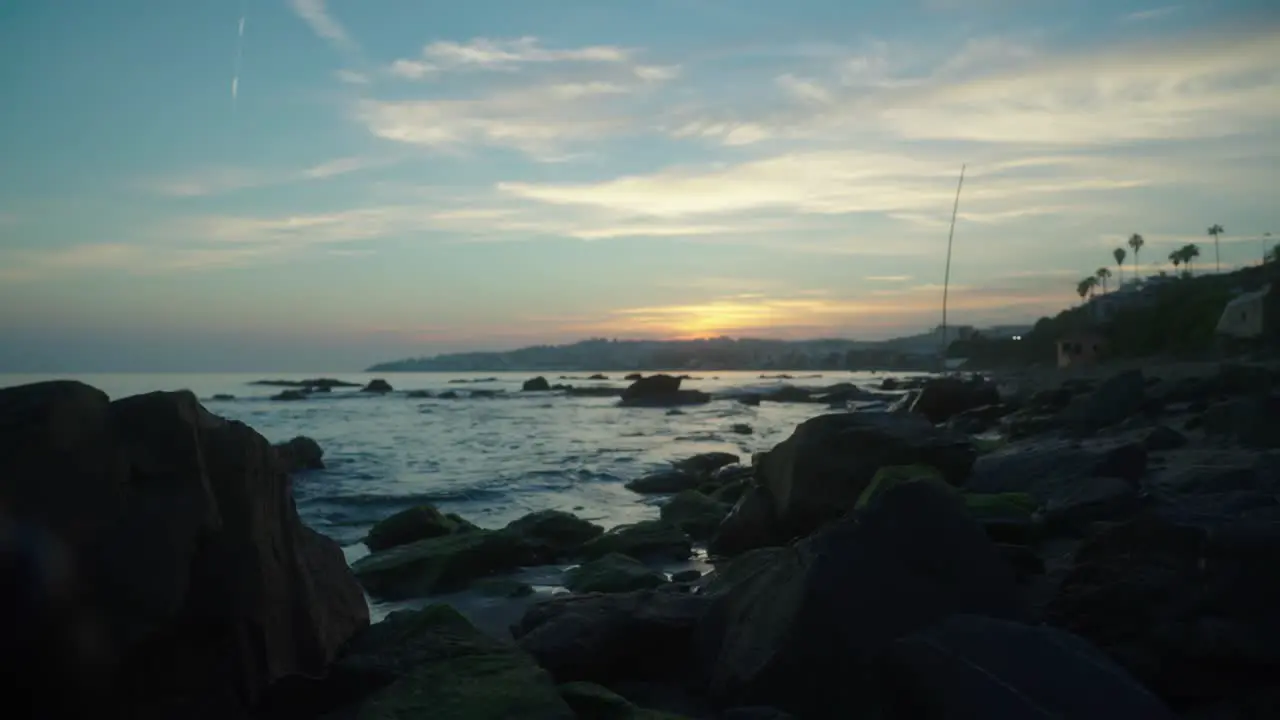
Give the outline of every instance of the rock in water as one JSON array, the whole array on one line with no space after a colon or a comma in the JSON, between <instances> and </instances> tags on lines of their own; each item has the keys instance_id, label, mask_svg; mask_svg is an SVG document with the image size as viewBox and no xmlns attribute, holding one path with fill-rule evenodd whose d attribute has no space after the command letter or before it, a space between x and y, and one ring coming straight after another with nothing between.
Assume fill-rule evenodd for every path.
<instances>
[{"instance_id":1,"label":"rock in water","mask_svg":"<svg viewBox=\"0 0 1280 720\"><path fill-rule=\"evenodd\" d=\"M581 549L583 556L594 559L615 552L630 556L639 560L656 559L685 560L692 555L690 539L680 528L660 520L618 526L587 542Z\"/></svg>"},{"instance_id":2,"label":"rock in water","mask_svg":"<svg viewBox=\"0 0 1280 720\"><path fill-rule=\"evenodd\" d=\"M298 436L287 442L274 445L276 455L284 472L291 474L306 470L324 469L323 450L314 439L304 436Z\"/></svg>"},{"instance_id":3,"label":"rock in water","mask_svg":"<svg viewBox=\"0 0 1280 720\"><path fill-rule=\"evenodd\" d=\"M420 717L436 720L498 720L508 718L529 718L533 720L575 720L575 714L563 700L549 675L516 647L485 636L455 610L445 605L431 605L419 611L395 612L360 636L336 668L339 674L362 679L367 686L390 683L359 704L354 716L360 720L401 720Z\"/></svg>"},{"instance_id":4,"label":"rock in water","mask_svg":"<svg viewBox=\"0 0 1280 720\"><path fill-rule=\"evenodd\" d=\"M895 642L887 654L878 689L888 695L881 706L887 717L934 718L1090 718L1094 720L1173 720L1174 716L1162 702L1090 643L1069 633L1048 627L1036 627L980 616L958 615Z\"/></svg>"},{"instance_id":5,"label":"rock in water","mask_svg":"<svg viewBox=\"0 0 1280 720\"><path fill-rule=\"evenodd\" d=\"M710 396L704 392L679 389L683 378L662 374L642 378L635 381L622 393L621 404L625 406L650 407L667 407L679 405L702 404L710 401Z\"/></svg>"},{"instance_id":6,"label":"rock in water","mask_svg":"<svg viewBox=\"0 0 1280 720\"><path fill-rule=\"evenodd\" d=\"M590 561L571 570L566 574L564 583L566 588L575 593L614 592L626 592L654 588L667 583L666 575L628 556L617 553L611 553L595 560Z\"/></svg>"},{"instance_id":7,"label":"rock in water","mask_svg":"<svg viewBox=\"0 0 1280 720\"><path fill-rule=\"evenodd\" d=\"M370 595L390 600L429 596L463 589L473 580L496 573L510 571L522 566L540 564L552 559L546 547L532 543L513 532L476 529L421 540L376 552L353 563L351 569Z\"/></svg>"},{"instance_id":8,"label":"rock in water","mask_svg":"<svg viewBox=\"0 0 1280 720\"><path fill-rule=\"evenodd\" d=\"M802 717L847 717L848 708L857 706L866 692L868 664L893 641L959 612L1015 619L1025 616L1012 570L964 507L958 494L923 481L895 485L855 514L774 555L763 568L752 568L741 582L719 593L699 629L699 649L714 697L725 706L759 704L776 706Z\"/></svg>"},{"instance_id":9,"label":"rock in water","mask_svg":"<svg viewBox=\"0 0 1280 720\"><path fill-rule=\"evenodd\" d=\"M730 506L712 499L698 491L688 490L680 493L661 506L660 511L661 519L678 527L695 540L706 540L714 534L730 510Z\"/></svg>"},{"instance_id":10,"label":"rock in water","mask_svg":"<svg viewBox=\"0 0 1280 720\"><path fill-rule=\"evenodd\" d=\"M94 713L137 718L161 708L176 717L230 717L257 701L271 683L287 675L320 675L347 640L368 624L368 608L337 544L303 526L296 513L287 474L281 473L271 444L247 426L208 414L190 392L155 393L109 402L104 394L78 382L51 382L0 390L0 502L19 519L47 527L69 547L79 583L101 624L115 667L108 680L116 696L94 701ZM61 677L64 693L77 692Z\"/></svg>"},{"instance_id":11,"label":"rock in water","mask_svg":"<svg viewBox=\"0 0 1280 720\"><path fill-rule=\"evenodd\" d=\"M790 437L765 454L759 464L757 475L772 499L782 534L788 537L803 536L852 509L858 498L881 467L900 465L929 465L937 468L948 483L959 486L966 479L977 455L974 449L964 436L937 429L918 416L855 412L817 416L799 425Z\"/></svg>"},{"instance_id":12,"label":"rock in water","mask_svg":"<svg viewBox=\"0 0 1280 720\"><path fill-rule=\"evenodd\" d=\"M551 390L551 386L545 377L539 376L523 382L522 391L529 392L538 392Z\"/></svg>"},{"instance_id":13,"label":"rock in water","mask_svg":"<svg viewBox=\"0 0 1280 720\"><path fill-rule=\"evenodd\" d=\"M564 511L552 510L543 510L528 514L508 524L506 531L520 536L530 543L547 547L555 557L566 557L577 553L585 543L603 534L603 528Z\"/></svg>"},{"instance_id":14,"label":"rock in water","mask_svg":"<svg viewBox=\"0 0 1280 720\"><path fill-rule=\"evenodd\" d=\"M474 525L456 516L447 515L430 505L421 505L401 511L376 523L368 532L364 540L365 545L372 551L379 551L421 540L452 534L456 532L476 529Z\"/></svg>"},{"instance_id":15,"label":"rock in water","mask_svg":"<svg viewBox=\"0 0 1280 720\"><path fill-rule=\"evenodd\" d=\"M392 387L388 382L381 378L377 378L370 381L360 392L384 394L394 391Z\"/></svg>"},{"instance_id":16,"label":"rock in water","mask_svg":"<svg viewBox=\"0 0 1280 720\"><path fill-rule=\"evenodd\" d=\"M965 411L984 406L994 406L1000 404L1000 396L994 384L980 380L972 381L944 377L928 379L910 407L911 411L922 415L935 424L945 422L952 417Z\"/></svg>"}]
</instances>

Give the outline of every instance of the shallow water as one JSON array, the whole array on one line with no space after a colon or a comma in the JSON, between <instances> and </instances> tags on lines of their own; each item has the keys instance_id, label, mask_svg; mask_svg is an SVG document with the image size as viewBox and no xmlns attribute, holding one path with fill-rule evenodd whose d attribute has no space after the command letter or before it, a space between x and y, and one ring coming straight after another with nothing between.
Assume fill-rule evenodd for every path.
<instances>
[{"instance_id":1,"label":"shallow water","mask_svg":"<svg viewBox=\"0 0 1280 720\"><path fill-rule=\"evenodd\" d=\"M739 454L743 461L785 439L799 422L828 410L822 405L765 403L755 408L735 401L732 395L784 385L817 386L849 381L869 389L879 386L880 376L849 372L798 373L790 380L761 379L758 372L695 373L683 386L708 392L716 398L709 404L683 408L676 414L660 408L620 408L616 398L571 397L556 393L522 393L519 388L531 373L412 373L383 375L397 391L382 397L344 388L292 403L268 399L281 388L249 385L252 380L330 377L363 384L373 376L362 374L251 375L231 374L125 374L73 376L117 398L155 390L191 389L211 412L249 424L274 443L302 434L316 439L324 449L327 469L297 475L294 485L298 511L307 524L341 543L350 562L367 553L360 540L374 522L406 507L429 501L446 512L455 512L481 526L495 528L534 510L564 509L606 527L657 517L659 497L642 497L622 487L626 481L664 467L667 463L704 451L726 451ZM455 399L412 399L403 394L410 390L455 391L465 396ZM557 372L547 379L582 386L626 386L619 373L609 381L560 380ZM0 375L0 387L48 379L36 376ZM492 398L465 398L472 389L505 391ZM753 426L753 435L735 435L730 428L739 422ZM484 383L457 383L475 377L497 377ZM212 401L214 394L233 394L236 400Z\"/></svg>"}]
</instances>

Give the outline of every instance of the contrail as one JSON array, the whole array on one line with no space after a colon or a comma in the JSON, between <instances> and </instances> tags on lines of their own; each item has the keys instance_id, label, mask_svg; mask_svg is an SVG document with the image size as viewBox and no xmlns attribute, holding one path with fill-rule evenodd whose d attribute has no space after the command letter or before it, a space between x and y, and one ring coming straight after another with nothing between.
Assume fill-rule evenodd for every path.
<instances>
[{"instance_id":1,"label":"contrail","mask_svg":"<svg viewBox=\"0 0 1280 720\"><path fill-rule=\"evenodd\" d=\"M231 83L231 91L232 111L235 112L238 93L239 78L241 70L245 29L247 5L247 0L242 0L241 7L241 12L238 23L238 30L233 67L233 77Z\"/></svg>"}]
</instances>

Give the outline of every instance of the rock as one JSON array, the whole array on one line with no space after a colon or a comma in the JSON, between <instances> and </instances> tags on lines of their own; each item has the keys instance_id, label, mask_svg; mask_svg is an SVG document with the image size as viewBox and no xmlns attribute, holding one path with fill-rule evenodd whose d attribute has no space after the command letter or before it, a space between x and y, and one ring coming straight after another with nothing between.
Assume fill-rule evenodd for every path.
<instances>
[{"instance_id":1,"label":"rock","mask_svg":"<svg viewBox=\"0 0 1280 720\"><path fill-rule=\"evenodd\" d=\"M1159 425L1148 433L1142 441L1147 451L1154 452L1161 452L1179 449L1186 446L1188 441L1185 435L1165 425Z\"/></svg>"},{"instance_id":2,"label":"rock","mask_svg":"<svg viewBox=\"0 0 1280 720\"><path fill-rule=\"evenodd\" d=\"M688 536L679 528L660 520L652 520L616 527L587 542L581 549L583 557L595 559L613 553L620 553L640 560L655 559L685 560L693 553Z\"/></svg>"},{"instance_id":3,"label":"rock","mask_svg":"<svg viewBox=\"0 0 1280 720\"><path fill-rule=\"evenodd\" d=\"M358 383L351 383L329 378L311 378L313 379L295 380L259 380L248 383L251 385L308 388L324 388L331 389L337 387L360 387Z\"/></svg>"},{"instance_id":4,"label":"rock","mask_svg":"<svg viewBox=\"0 0 1280 720\"><path fill-rule=\"evenodd\" d=\"M306 400L309 394L302 390L285 390L271 397L270 399L276 401L295 401Z\"/></svg>"},{"instance_id":5,"label":"rock","mask_svg":"<svg viewBox=\"0 0 1280 720\"><path fill-rule=\"evenodd\" d=\"M230 394L216 394L212 396L212 400L217 401L228 401L235 400L235 396Z\"/></svg>"},{"instance_id":6,"label":"rock","mask_svg":"<svg viewBox=\"0 0 1280 720\"><path fill-rule=\"evenodd\" d=\"M423 390L412 390L405 394L406 398L413 399L428 399L432 397L432 395L429 391Z\"/></svg>"},{"instance_id":7,"label":"rock","mask_svg":"<svg viewBox=\"0 0 1280 720\"><path fill-rule=\"evenodd\" d=\"M699 628L698 650L706 671L712 696L723 705L768 704L804 717L827 717L860 703L871 690L870 663L894 641L959 612L1015 619L1025 617L1012 569L965 510L957 494L926 482L909 482L892 487L869 506L778 553L774 561L717 596Z\"/></svg>"},{"instance_id":8,"label":"rock","mask_svg":"<svg viewBox=\"0 0 1280 720\"><path fill-rule=\"evenodd\" d=\"M693 569L681 571L672 574L671 579L672 582L681 583L687 583L699 580L702 576L701 570Z\"/></svg>"},{"instance_id":9,"label":"rock","mask_svg":"<svg viewBox=\"0 0 1280 720\"><path fill-rule=\"evenodd\" d=\"M1059 629L1031 626L975 615L956 615L893 643L880 666L881 711L885 717L938 718L1094 718L1098 720L1175 719L1170 709L1089 642Z\"/></svg>"},{"instance_id":10,"label":"rock","mask_svg":"<svg viewBox=\"0 0 1280 720\"><path fill-rule=\"evenodd\" d=\"M961 496L967 511L983 528L986 533L994 542L1027 545L1033 544L1039 540L1041 535L1040 521L1036 514L1040 505L1030 496L1024 493L965 493Z\"/></svg>"},{"instance_id":11,"label":"rock","mask_svg":"<svg viewBox=\"0 0 1280 720\"><path fill-rule=\"evenodd\" d=\"M1121 478L1132 484L1136 485L1146 472L1148 457L1147 450L1143 442L1123 442L1103 449L1101 456L1093 468L1093 473L1097 476L1102 477Z\"/></svg>"},{"instance_id":12,"label":"rock","mask_svg":"<svg viewBox=\"0 0 1280 720\"><path fill-rule=\"evenodd\" d=\"M1092 641L1164 699L1175 711L1236 698L1273 686L1280 663L1280 620L1274 611L1280 600L1280 508L1272 507L1223 516L1168 517L1151 513L1105 528L1085 541L1074 555L1074 563L1046 610L1047 621Z\"/></svg>"},{"instance_id":13,"label":"rock","mask_svg":"<svg viewBox=\"0 0 1280 720\"><path fill-rule=\"evenodd\" d=\"M531 585L511 578L497 577L479 579L472 583L469 589L483 596L498 598L521 598L533 595L535 591Z\"/></svg>"},{"instance_id":14,"label":"rock","mask_svg":"<svg viewBox=\"0 0 1280 720\"><path fill-rule=\"evenodd\" d=\"M1122 479L1111 477L1085 477L1064 486L1049 499L1045 506L1045 522L1050 532L1078 533L1094 522L1125 517L1132 514L1138 508L1138 495L1136 487Z\"/></svg>"},{"instance_id":15,"label":"rock","mask_svg":"<svg viewBox=\"0 0 1280 720\"><path fill-rule=\"evenodd\" d=\"M748 393L737 397L736 400L741 404L749 406L759 406L763 398L762 395L754 393Z\"/></svg>"},{"instance_id":16,"label":"rock","mask_svg":"<svg viewBox=\"0 0 1280 720\"><path fill-rule=\"evenodd\" d=\"M473 580L497 573L510 571L522 566L542 564L550 559L546 548L529 542L514 533L476 529L469 531L425 539L379 551L358 560L350 568L371 596L387 600L405 599L461 590Z\"/></svg>"},{"instance_id":17,"label":"rock","mask_svg":"<svg viewBox=\"0 0 1280 720\"><path fill-rule=\"evenodd\" d=\"M377 378L370 381L360 392L384 394L394 391L392 387L388 382L381 378Z\"/></svg>"},{"instance_id":18,"label":"rock","mask_svg":"<svg viewBox=\"0 0 1280 720\"><path fill-rule=\"evenodd\" d=\"M708 552L714 556L730 557L750 550L784 543L787 539L779 529L776 509L769 491L758 485L749 485L718 528L708 544Z\"/></svg>"},{"instance_id":19,"label":"rock","mask_svg":"<svg viewBox=\"0 0 1280 720\"><path fill-rule=\"evenodd\" d=\"M558 597L532 605L513 632L521 648L528 652L560 682L585 681L609 684L616 680L686 679L691 671L693 629L709 604L709 598L688 594L643 590L625 594L597 594Z\"/></svg>"},{"instance_id":20,"label":"rock","mask_svg":"<svg viewBox=\"0 0 1280 720\"><path fill-rule=\"evenodd\" d=\"M730 429L734 434L745 435L751 435L754 431L751 425L744 423L734 423Z\"/></svg>"},{"instance_id":21,"label":"rock","mask_svg":"<svg viewBox=\"0 0 1280 720\"><path fill-rule=\"evenodd\" d=\"M62 614L42 597L22 633L36 647L26 648L14 634L6 635L6 652L21 657L20 675L6 672L11 707L50 708L57 698L26 699L22 693L54 689L93 708L92 713L122 717L150 717L162 710L178 717L235 717L262 698L271 684L287 676L321 674L345 643L368 624L368 608L337 544L307 528L296 515L289 477L280 470L272 446L250 427L209 414L190 392L152 393L109 402L105 394L82 383L60 381L0 389L0 506L18 523L49 532L48 551L64 550L66 579L76 585L85 619ZM49 678L40 659L61 650L45 637L50 631L36 621L39 612L50 612L49 627L75 628L78 639L92 638L104 664L90 666L96 682L115 693L99 696L66 665Z\"/></svg>"},{"instance_id":22,"label":"rock","mask_svg":"<svg viewBox=\"0 0 1280 720\"><path fill-rule=\"evenodd\" d=\"M440 393L436 396L439 399L456 399L460 397L460 396L457 392L452 390L448 390Z\"/></svg>"},{"instance_id":23,"label":"rock","mask_svg":"<svg viewBox=\"0 0 1280 720\"><path fill-rule=\"evenodd\" d=\"M788 385L762 394L760 399L778 403L804 403L815 402L812 393L807 389Z\"/></svg>"},{"instance_id":24,"label":"rock","mask_svg":"<svg viewBox=\"0 0 1280 720\"><path fill-rule=\"evenodd\" d=\"M1078 432L1090 433L1119 423L1131 416L1141 412L1145 402L1146 380L1141 370L1128 370L1110 377L1089 394L1075 398L1063 412L1063 418L1067 426Z\"/></svg>"},{"instance_id":25,"label":"rock","mask_svg":"<svg viewBox=\"0 0 1280 720\"><path fill-rule=\"evenodd\" d=\"M276 457L283 471L290 474L306 470L324 469L323 450L315 440L305 436L297 436L287 442L278 444L274 446Z\"/></svg>"},{"instance_id":26,"label":"rock","mask_svg":"<svg viewBox=\"0 0 1280 720\"><path fill-rule=\"evenodd\" d=\"M724 504L732 508L752 484L752 480L743 479L730 481L718 487L713 486L707 489L705 485L700 489L707 494L711 499Z\"/></svg>"},{"instance_id":27,"label":"rock","mask_svg":"<svg viewBox=\"0 0 1280 720\"><path fill-rule=\"evenodd\" d=\"M420 611L402 611L394 613L359 638L339 665L343 672L391 682L360 703L356 716L361 720L399 720L422 716L443 720L465 720L514 717L544 720L574 720L577 716L561 696L549 675L517 648L485 636L452 608L444 605L432 605Z\"/></svg>"},{"instance_id":28,"label":"rock","mask_svg":"<svg viewBox=\"0 0 1280 720\"><path fill-rule=\"evenodd\" d=\"M902 466L886 466L877 470L871 481L862 492L854 505L854 509L862 509L870 505L880 495L897 485L908 482L930 482L951 493L955 489L947 484L937 469L930 466L920 465L904 465Z\"/></svg>"},{"instance_id":29,"label":"rock","mask_svg":"<svg viewBox=\"0 0 1280 720\"><path fill-rule=\"evenodd\" d=\"M632 373L625 376L624 380L631 382L637 381L642 379L644 377L638 373Z\"/></svg>"},{"instance_id":30,"label":"rock","mask_svg":"<svg viewBox=\"0 0 1280 720\"><path fill-rule=\"evenodd\" d=\"M656 473L632 480L625 484L625 488L641 494L668 494L696 488L704 480L698 474L683 470L670 470Z\"/></svg>"},{"instance_id":31,"label":"rock","mask_svg":"<svg viewBox=\"0 0 1280 720\"><path fill-rule=\"evenodd\" d=\"M761 547L746 552L731 559L716 562L714 571L705 577L703 587L705 593L712 595L724 593L751 580L762 572L768 571L788 553L792 552L791 547Z\"/></svg>"},{"instance_id":32,"label":"rock","mask_svg":"<svg viewBox=\"0 0 1280 720\"><path fill-rule=\"evenodd\" d=\"M571 682L560 685L559 689L561 696L574 711L579 720L659 720L660 713L646 711L637 707L625 698L602 686L593 683L579 682Z\"/></svg>"},{"instance_id":33,"label":"rock","mask_svg":"<svg viewBox=\"0 0 1280 720\"><path fill-rule=\"evenodd\" d=\"M789 438L773 448L761 459L757 475L773 501L783 537L802 536L851 509L876 472L884 466L921 464L936 467L948 483L959 485L967 477L976 455L974 448L963 436L936 429L918 416L855 412L818 416L800 424Z\"/></svg>"},{"instance_id":34,"label":"rock","mask_svg":"<svg viewBox=\"0 0 1280 720\"><path fill-rule=\"evenodd\" d=\"M720 715L721 720L795 720L795 716L779 709L766 706L744 706L729 709Z\"/></svg>"},{"instance_id":35,"label":"rock","mask_svg":"<svg viewBox=\"0 0 1280 720\"><path fill-rule=\"evenodd\" d=\"M710 401L710 396L700 391L680 390L682 378L660 374L642 378L633 382L622 394L620 403L624 406L639 407L665 407L694 404L703 404Z\"/></svg>"},{"instance_id":36,"label":"rock","mask_svg":"<svg viewBox=\"0 0 1280 720\"><path fill-rule=\"evenodd\" d=\"M751 465L744 465L737 463L732 463L719 467L710 474L710 481L717 484L724 484L746 480L747 481L753 480L755 475L755 468Z\"/></svg>"},{"instance_id":37,"label":"rock","mask_svg":"<svg viewBox=\"0 0 1280 720\"><path fill-rule=\"evenodd\" d=\"M548 548L555 557L561 558L575 555L584 544L602 534L603 528L567 512L555 510L544 510L528 514L508 524L506 530L523 538L531 545L540 545Z\"/></svg>"},{"instance_id":38,"label":"rock","mask_svg":"<svg viewBox=\"0 0 1280 720\"><path fill-rule=\"evenodd\" d=\"M739 463L741 458L735 454L724 452L709 452L696 455L674 463L676 469L702 476L709 476L721 468Z\"/></svg>"},{"instance_id":39,"label":"rock","mask_svg":"<svg viewBox=\"0 0 1280 720\"><path fill-rule=\"evenodd\" d=\"M985 406L998 406L1000 402L1000 395L995 385L981 380L967 381L956 378L940 377L931 379L925 383L911 406L911 411L922 415L934 424L942 423L963 412Z\"/></svg>"},{"instance_id":40,"label":"rock","mask_svg":"<svg viewBox=\"0 0 1280 720\"><path fill-rule=\"evenodd\" d=\"M1204 430L1206 435L1234 440L1245 447L1255 449L1280 449L1280 394L1267 394L1233 399L1211 405L1204 414Z\"/></svg>"},{"instance_id":41,"label":"rock","mask_svg":"<svg viewBox=\"0 0 1280 720\"><path fill-rule=\"evenodd\" d=\"M978 457L964 488L970 492L987 493L1020 492L1029 494L1037 503L1045 504L1082 478L1104 475L1121 478L1134 485L1145 472L1146 453L1140 442L1091 441L1083 444L1066 441L1050 440L1012 445L998 451Z\"/></svg>"},{"instance_id":42,"label":"rock","mask_svg":"<svg viewBox=\"0 0 1280 720\"><path fill-rule=\"evenodd\" d=\"M636 559L617 553L610 553L572 569L565 576L564 586L571 591L577 593L613 593L655 588L666 583L668 578L663 573L648 567Z\"/></svg>"},{"instance_id":43,"label":"rock","mask_svg":"<svg viewBox=\"0 0 1280 720\"><path fill-rule=\"evenodd\" d=\"M887 391L895 391L900 389L899 381L895 378L887 377L881 381L880 390Z\"/></svg>"},{"instance_id":44,"label":"rock","mask_svg":"<svg viewBox=\"0 0 1280 720\"><path fill-rule=\"evenodd\" d=\"M621 397L624 390L620 388L602 387L582 387L560 386L553 386L552 389L564 390L568 395L575 397Z\"/></svg>"},{"instance_id":45,"label":"rock","mask_svg":"<svg viewBox=\"0 0 1280 720\"><path fill-rule=\"evenodd\" d=\"M545 377L539 376L523 382L522 391L529 392L538 392L551 390L550 384Z\"/></svg>"},{"instance_id":46,"label":"rock","mask_svg":"<svg viewBox=\"0 0 1280 720\"><path fill-rule=\"evenodd\" d=\"M602 374L593 374L586 379L594 381L606 381L610 378Z\"/></svg>"},{"instance_id":47,"label":"rock","mask_svg":"<svg viewBox=\"0 0 1280 720\"><path fill-rule=\"evenodd\" d=\"M363 543L372 551L379 551L421 540L448 535L461 531L476 529L474 525L455 516L451 517L442 513L431 505L420 505L396 513L376 523L367 533Z\"/></svg>"},{"instance_id":48,"label":"rock","mask_svg":"<svg viewBox=\"0 0 1280 720\"><path fill-rule=\"evenodd\" d=\"M697 491L687 490L678 494L660 507L660 516L662 520L681 529L693 540L706 540L713 536L721 523L731 510L731 506L717 501Z\"/></svg>"}]
</instances>

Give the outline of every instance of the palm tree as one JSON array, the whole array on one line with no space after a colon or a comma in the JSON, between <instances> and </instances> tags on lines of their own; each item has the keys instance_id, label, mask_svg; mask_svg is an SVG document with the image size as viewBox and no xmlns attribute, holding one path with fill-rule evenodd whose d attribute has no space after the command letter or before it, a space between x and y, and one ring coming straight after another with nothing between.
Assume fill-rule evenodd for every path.
<instances>
[{"instance_id":1,"label":"palm tree","mask_svg":"<svg viewBox=\"0 0 1280 720\"><path fill-rule=\"evenodd\" d=\"M1180 265L1183 261L1183 249L1179 249L1171 252L1168 257L1175 269L1175 274L1176 274Z\"/></svg>"},{"instance_id":2,"label":"palm tree","mask_svg":"<svg viewBox=\"0 0 1280 720\"><path fill-rule=\"evenodd\" d=\"M1140 251L1145 244L1145 241L1140 234L1135 233L1131 235L1128 241L1129 247L1133 250L1135 263L1134 264L1135 269L1134 272L1135 280L1138 280L1138 273L1137 269Z\"/></svg>"},{"instance_id":3,"label":"palm tree","mask_svg":"<svg viewBox=\"0 0 1280 720\"><path fill-rule=\"evenodd\" d=\"M1119 280L1119 284L1123 285L1123 264L1126 257L1127 257L1127 253L1124 247L1116 247L1113 252L1113 256L1120 271Z\"/></svg>"},{"instance_id":4,"label":"palm tree","mask_svg":"<svg viewBox=\"0 0 1280 720\"><path fill-rule=\"evenodd\" d=\"M1224 231L1223 227L1219 224L1214 224L1207 229L1207 234L1214 238L1215 246L1215 272L1220 273L1219 237Z\"/></svg>"},{"instance_id":5,"label":"palm tree","mask_svg":"<svg viewBox=\"0 0 1280 720\"><path fill-rule=\"evenodd\" d=\"M1189 270L1193 275L1193 261L1200 256L1200 250L1196 244L1192 243L1184 246L1179 251L1182 256L1182 261L1188 266Z\"/></svg>"},{"instance_id":6,"label":"palm tree","mask_svg":"<svg viewBox=\"0 0 1280 720\"><path fill-rule=\"evenodd\" d=\"M1086 298L1090 291L1091 285L1090 281L1094 280L1093 276L1083 279L1078 282L1076 289L1077 294L1082 298L1082 300Z\"/></svg>"},{"instance_id":7,"label":"palm tree","mask_svg":"<svg viewBox=\"0 0 1280 720\"><path fill-rule=\"evenodd\" d=\"M1101 267L1095 272L1095 277L1100 280L1103 288L1104 294L1109 290L1107 288L1108 280L1112 275L1111 271L1105 267Z\"/></svg>"}]
</instances>

